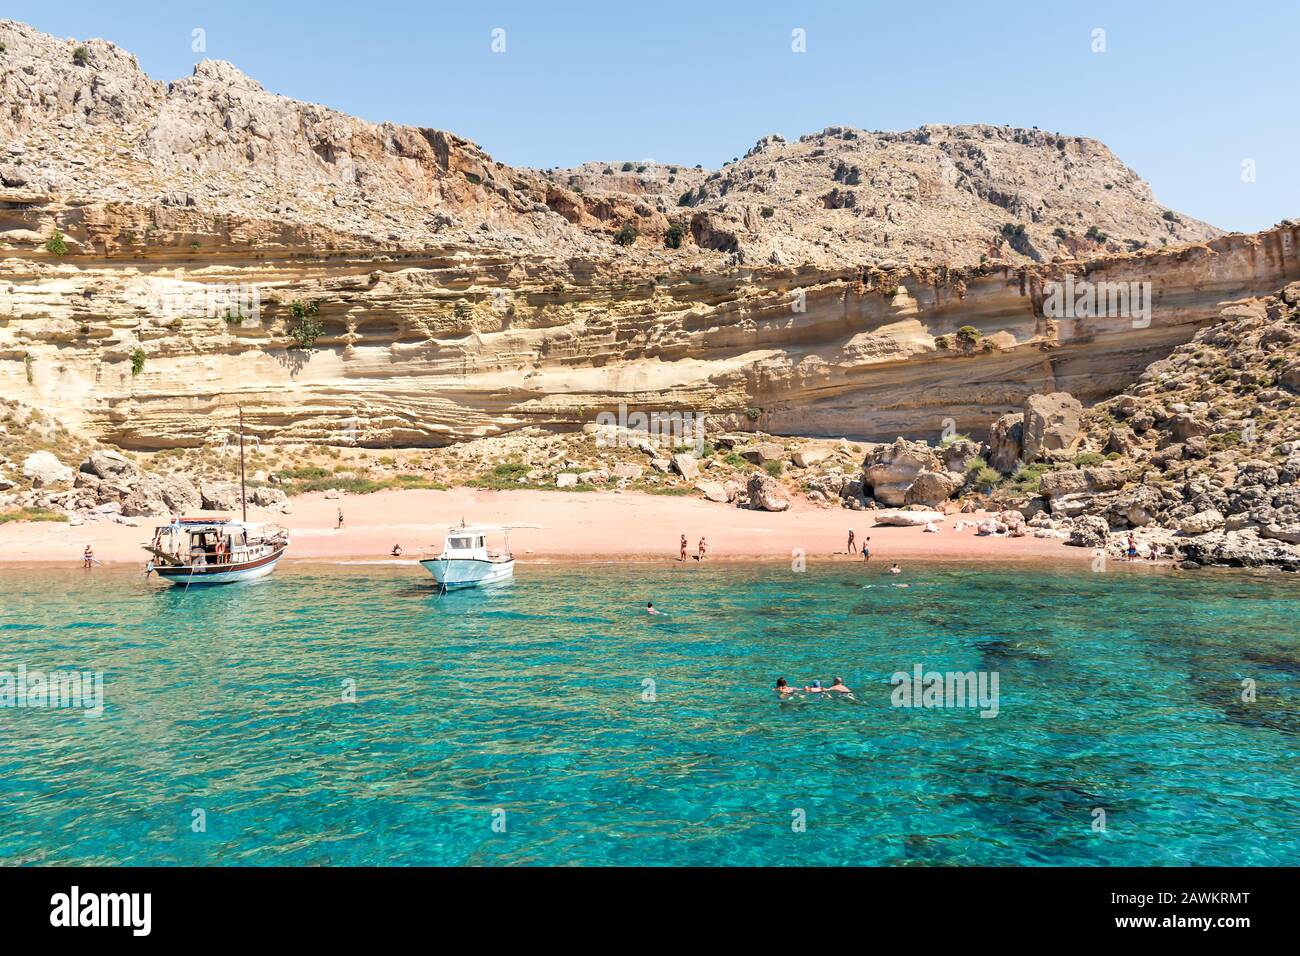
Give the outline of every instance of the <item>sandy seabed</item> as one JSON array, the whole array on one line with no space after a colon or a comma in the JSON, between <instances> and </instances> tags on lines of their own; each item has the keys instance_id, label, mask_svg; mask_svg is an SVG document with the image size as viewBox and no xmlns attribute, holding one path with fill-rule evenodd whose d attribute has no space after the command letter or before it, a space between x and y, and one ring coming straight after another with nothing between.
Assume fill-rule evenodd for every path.
<instances>
[{"instance_id":1,"label":"sandy seabed","mask_svg":"<svg viewBox=\"0 0 1300 956\"><path fill-rule=\"evenodd\" d=\"M692 559L702 536L707 542L708 561L792 560L797 550L810 559L837 556L845 562L848 531L871 538L872 563L908 559L1006 561L1026 560L1077 563L1091 560L1091 550L1064 546L1059 539L978 537L973 528L954 531L956 521L982 515L950 515L935 534L919 528L875 527L872 512L820 508L799 500L785 513L753 511L692 498L631 492L492 491L464 488L446 491L393 490L328 498L318 493L292 498L290 515L250 508L249 519L274 521L290 529L289 559L383 559L399 543L405 559L419 558L425 551L439 552L446 529L464 519L470 524L539 526L511 531L511 545L517 558L561 561L678 560L680 535L686 535ZM170 519L137 518L137 528L111 522L73 526L54 522L0 524L0 565L39 562L80 563L83 548L90 544L97 559L105 563L146 562L142 545L151 537L153 527ZM343 511L343 528L337 528L339 509Z\"/></svg>"}]
</instances>

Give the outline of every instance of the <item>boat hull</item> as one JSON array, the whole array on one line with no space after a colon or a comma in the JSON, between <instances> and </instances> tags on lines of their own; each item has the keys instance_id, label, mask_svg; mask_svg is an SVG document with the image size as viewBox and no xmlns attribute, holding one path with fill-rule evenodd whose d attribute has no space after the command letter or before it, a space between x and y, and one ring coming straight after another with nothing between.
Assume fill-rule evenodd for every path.
<instances>
[{"instance_id":1,"label":"boat hull","mask_svg":"<svg viewBox=\"0 0 1300 956\"><path fill-rule=\"evenodd\" d=\"M478 559L454 559L431 558L421 560L420 564L447 590L476 587L499 582L512 578L514 566L513 559L505 561L489 561Z\"/></svg>"},{"instance_id":2,"label":"boat hull","mask_svg":"<svg viewBox=\"0 0 1300 956\"><path fill-rule=\"evenodd\" d=\"M209 585L233 583L253 580L264 577L272 573L286 549L282 548L272 554L236 565L214 565L155 568L154 572L163 580L176 585Z\"/></svg>"}]
</instances>

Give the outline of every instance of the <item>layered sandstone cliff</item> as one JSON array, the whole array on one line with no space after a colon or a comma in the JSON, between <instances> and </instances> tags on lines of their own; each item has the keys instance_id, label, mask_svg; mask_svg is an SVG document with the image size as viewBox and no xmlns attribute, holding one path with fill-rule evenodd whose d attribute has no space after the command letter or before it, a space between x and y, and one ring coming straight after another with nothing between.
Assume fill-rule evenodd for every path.
<instances>
[{"instance_id":1,"label":"layered sandstone cliff","mask_svg":"<svg viewBox=\"0 0 1300 956\"><path fill-rule=\"evenodd\" d=\"M875 439L938 434L947 424L978 433L1033 392L1067 390L1087 403L1115 394L1236 299L1269 293L1300 276L1293 223L1254 236L1228 235L1157 205L1145 184L1096 141L999 127L929 127L903 134L830 129L789 144L773 136L721 171L622 162L548 171L509 168L450 132L374 124L271 94L227 63L202 62L192 76L166 86L143 75L132 56L104 41L61 41L7 20L0 23L0 388L95 438L138 450L211 444L242 405L250 430L265 442L393 446L440 445L532 425L571 430L618 406L699 411L720 428ZM1120 318L1061 321L1044 317L1044 286L1064 278L1152 283L1150 324Z\"/></svg>"}]
</instances>

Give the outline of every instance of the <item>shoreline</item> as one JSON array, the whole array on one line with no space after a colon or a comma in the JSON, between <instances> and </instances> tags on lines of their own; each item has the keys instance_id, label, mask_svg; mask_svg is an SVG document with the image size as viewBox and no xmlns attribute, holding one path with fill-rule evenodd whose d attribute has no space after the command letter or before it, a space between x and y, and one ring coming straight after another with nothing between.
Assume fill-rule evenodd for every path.
<instances>
[{"instance_id":1,"label":"shoreline","mask_svg":"<svg viewBox=\"0 0 1300 956\"><path fill-rule=\"evenodd\" d=\"M271 521L287 527L292 542L284 563L304 561L398 561L414 563L427 550L440 550L444 532L463 518L471 524L539 526L512 530L511 547L519 562L586 564L624 562L677 564L680 534L688 536L688 564L693 566L700 537L706 538L708 564L807 561L863 562L846 551L847 531L854 528L857 544L870 535L871 565L897 560L1043 562L1072 565L1090 562L1092 549L1068 547L1058 538L976 536L974 527L954 531L956 520L976 520L983 514L949 515L935 534L918 527L875 526L873 512L819 508L805 501L794 501L787 512L749 511L692 497L623 492L496 491L460 487L449 491L406 489L327 498L320 492L290 498L290 514L249 507L249 521ZM135 527L108 521L75 526L58 521L0 524L0 567L79 562L87 544L101 564L145 564L142 544L151 537L153 527L170 519L141 517ZM389 552L400 542L404 555L395 560ZM344 527L336 528L339 509L344 513Z\"/></svg>"}]
</instances>

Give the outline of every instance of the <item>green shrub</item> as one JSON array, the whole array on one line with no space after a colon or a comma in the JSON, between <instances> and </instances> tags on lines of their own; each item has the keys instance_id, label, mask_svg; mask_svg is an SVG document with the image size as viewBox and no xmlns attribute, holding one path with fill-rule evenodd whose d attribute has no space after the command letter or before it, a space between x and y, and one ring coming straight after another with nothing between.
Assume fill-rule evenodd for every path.
<instances>
[{"instance_id":1,"label":"green shrub","mask_svg":"<svg viewBox=\"0 0 1300 956\"><path fill-rule=\"evenodd\" d=\"M146 359L146 354L142 347L136 347L131 355L131 361L132 375L137 376L143 371Z\"/></svg>"},{"instance_id":2,"label":"green shrub","mask_svg":"<svg viewBox=\"0 0 1300 956\"><path fill-rule=\"evenodd\" d=\"M288 327L288 333L295 348L306 350L312 349L324 329L318 318L319 302L315 300L305 302L301 300L293 300L288 306L291 317Z\"/></svg>"},{"instance_id":3,"label":"green shrub","mask_svg":"<svg viewBox=\"0 0 1300 956\"><path fill-rule=\"evenodd\" d=\"M956 335L962 342L971 345L977 344L982 337L982 332L970 325L965 325L958 329Z\"/></svg>"},{"instance_id":4,"label":"green shrub","mask_svg":"<svg viewBox=\"0 0 1300 956\"><path fill-rule=\"evenodd\" d=\"M15 522L65 522L69 519L66 514L48 509L33 507L28 507L0 513L0 524Z\"/></svg>"},{"instance_id":5,"label":"green shrub","mask_svg":"<svg viewBox=\"0 0 1300 956\"><path fill-rule=\"evenodd\" d=\"M780 478L784 472L784 466L782 461L769 461L763 466L766 473L773 478Z\"/></svg>"},{"instance_id":6,"label":"green shrub","mask_svg":"<svg viewBox=\"0 0 1300 956\"><path fill-rule=\"evenodd\" d=\"M46 250L50 253L56 256L63 256L67 254L69 250L63 234L56 228L51 237L45 245Z\"/></svg>"},{"instance_id":7,"label":"green shrub","mask_svg":"<svg viewBox=\"0 0 1300 956\"><path fill-rule=\"evenodd\" d=\"M664 241L667 247L673 249L679 249L683 242L685 231L682 225L678 223L674 223L670 225L665 234Z\"/></svg>"},{"instance_id":8,"label":"green shrub","mask_svg":"<svg viewBox=\"0 0 1300 956\"><path fill-rule=\"evenodd\" d=\"M745 469L749 466L749 462L740 455L734 451L729 451L721 460L726 464L736 469L741 470Z\"/></svg>"},{"instance_id":9,"label":"green shrub","mask_svg":"<svg viewBox=\"0 0 1300 956\"><path fill-rule=\"evenodd\" d=\"M751 407L747 407L744 412L746 418L752 422L757 421L761 418L762 412L761 408Z\"/></svg>"},{"instance_id":10,"label":"green shrub","mask_svg":"<svg viewBox=\"0 0 1300 956\"><path fill-rule=\"evenodd\" d=\"M1094 225L1089 227L1085 235L1087 239L1100 243L1104 243L1108 240L1108 236Z\"/></svg>"},{"instance_id":11,"label":"green shrub","mask_svg":"<svg viewBox=\"0 0 1300 956\"><path fill-rule=\"evenodd\" d=\"M1001 473L987 465L983 459L977 459L968 466L966 473L967 482L974 488L994 488L1004 479Z\"/></svg>"},{"instance_id":12,"label":"green shrub","mask_svg":"<svg viewBox=\"0 0 1300 956\"><path fill-rule=\"evenodd\" d=\"M761 218L771 218L774 214L774 207L768 206L763 206L760 211Z\"/></svg>"},{"instance_id":13,"label":"green shrub","mask_svg":"<svg viewBox=\"0 0 1300 956\"><path fill-rule=\"evenodd\" d=\"M86 66L89 58L89 50L83 45L79 45L74 50L72 54L72 60L76 66Z\"/></svg>"},{"instance_id":14,"label":"green shrub","mask_svg":"<svg viewBox=\"0 0 1300 956\"><path fill-rule=\"evenodd\" d=\"M1103 463L1105 459L1100 453L1092 452L1085 452L1078 455L1074 458L1073 462L1076 467L1089 467L1099 465Z\"/></svg>"},{"instance_id":15,"label":"green shrub","mask_svg":"<svg viewBox=\"0 0 1300 956\"><path fill-rule=\"evenodd\" d=\"M627 247L632 245L636 240L638 233L634 226L630 224L626 224L614 235L614 241L621 246Z\"/></svg>"},{"instance_id":16,"label":"green shrub","mask_svg":"<svg viewBox=\"0 0 1300 956\"><path fill-rule=\"evenodd\" d=\"M622 172L629 172L633 170L633 164L630 162L623 162L621 169Z\"/></svg>"},{"instance_id":17,"label":"green shrub","mask_svg":"<svg viewBox=\"0 0 1300 956\"><path fill-rule=\"evenodd\" d=\"M473 173L465 172L464 175L467 181L475 185L481 184L483 180L481 176Z\"/></svg>"}]
</instances>

